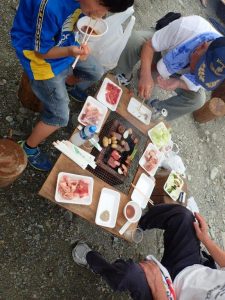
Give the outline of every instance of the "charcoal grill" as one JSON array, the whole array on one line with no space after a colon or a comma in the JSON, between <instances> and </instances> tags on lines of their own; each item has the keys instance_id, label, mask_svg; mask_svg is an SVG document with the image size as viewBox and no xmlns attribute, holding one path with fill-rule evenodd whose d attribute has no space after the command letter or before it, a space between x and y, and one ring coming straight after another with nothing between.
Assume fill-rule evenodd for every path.
<instances>
[{"instance_id":1,"label":"charcoal grill","mask_svg":"<svg viewBox=\"0 0 225 300\"><path fill-rule=\"evenodd\" d=\"M138 169L139 160L142 155L146 145L148 138L140 131L129 122L116 112L111 112L106 123L104 125L99 136L100 145L104 136L109 136L111 132L116 131L118 123L122 125L126 128L132 128L133 134L137 137L139 141L137 145L137 152L128 170L128 176L121 175L116 171L106 164L105 155L106 157L109 150L109 148L104 148L100 153L97 149L93 148L91 154L96 157L96 161L97 167L94 169L88 166L87 169L92 173L110 185L115 187L122 192L128 193L131 184Z\"/></svg>"}]
</instances>

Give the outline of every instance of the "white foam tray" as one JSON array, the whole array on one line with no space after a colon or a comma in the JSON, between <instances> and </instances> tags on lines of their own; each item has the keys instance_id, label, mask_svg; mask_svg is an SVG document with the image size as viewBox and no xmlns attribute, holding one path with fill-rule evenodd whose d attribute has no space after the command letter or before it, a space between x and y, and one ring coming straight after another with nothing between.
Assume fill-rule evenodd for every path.
<instances>
[{"instance_id":1,"label":"white foam tray","mask_svg":"<svg viewBox=\"0 0 225 300\"><path fill-rule=\"evenodd\" d=\"M58 175L56 188L55 195L55 199L57 202L71 204L89 205L92 203L93 191L94 181L92 177L84 176L79 175L70 173L62 172L61 171ZM63 176L67 176L73 179L80 180L82 179L85 180L89 181L89 196L83 198L77 197L70 200L63 198L61 194L58 191L59 183L61 179Z\"/></svg>"},{"instance_id":2,"label":"white foam tray","mask_svg":"<svg viewBox=\"0 0 225 300\"><path fill-rule=\"evenodd\" d=\"M101 193L96 214L95 223L98 225L106 227L113 228L115 227L117 218L120 201L120 193L116 191L107 188L103 188L101 192ZM108 221L103 221L100 217L101 213L105 211L106 210L109 212L110 216Z\"/></svg>"},{"instance_id":3,"label":"white foam tray","mask_svg":"<svg viewBox=\"0 0 225 300\"><path fill-rule=\"evenodd\" d=\"M154 177L157 170L160 164L164 157L164 154L163 153L159 151L157 147L151 143L149 143L140 160L139 159L139 164L150 176ZM155 167L155 168L150 171L150 172L145 169L144 165L146 161L145 157L145 153L151 150L151 149L156 151L156 155L158 159L158 163Z\"/></svg>"},{"instance_id":4,"label":"white foam tray","mask_svg":"<svg viewBox=\"0 0 225 300\"><path fill-rule=\"evenodd\" d=\"M133 97L131 97L131 98L128 105L127 109L130 114L131 114L141 122L147 125L151 124L150 123L152 113L150 109L145 106L144 104L142 105L140 101L139 101Z\"/></svg>"},{"instance_id":5,"label":"white foam tray","mask_svg":"<svg viewBox=\"0 0 225 300\"><path fill-rule=\"evenodd\" d=\"M105 78L100 89L96 98L107 107L111 110L114 111L116 111L118 105L123 92L121 88L116 84L114 82L107 78ZM112 105L106 101L106 95L105 97L106 91L106 87L108 83L110 83L116 86L120 91L117 102L115 105Z\"/></svg>"},{"instance_id":6,"label":"white foam tray","mask_svg":"<svg viewBox=\"0 0 225 300\"><path fill-rule=\"evenodd\" d=\"M140 206L143 210L147 205L151 195L155 186L155 180L144 173L142 173L138 180L136 184L136 189L135 187L131 195L131 199L140 205ZM141 193L139 191L140 189Z\"/></svg>"},{"instance_id":7,"label":"white foam tray","mask_svg":"<svg viewBox=\"0 0 225 300\"><path fill-rule=\"evenodd\" d=\"M84 113L86 108L89 103L94 107L97 107L102 114L101 118L96 126L97 127L96 132L98 133L100 130L102 126L105 119L106 115L108 111L107 107L106 106L102 104L94 98L90 96L88 96L82 109L78 117L78 122L85 126L88 125L96 125L94 124L86 124L86 123L82 121L81 117L83 113Z\"/></svg>"}]
</instances>

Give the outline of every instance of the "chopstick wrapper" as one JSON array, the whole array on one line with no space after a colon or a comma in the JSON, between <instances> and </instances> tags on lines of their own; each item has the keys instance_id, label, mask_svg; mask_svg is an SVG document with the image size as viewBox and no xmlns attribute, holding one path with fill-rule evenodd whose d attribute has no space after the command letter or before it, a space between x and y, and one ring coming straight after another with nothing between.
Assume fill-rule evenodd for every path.
<instances>
[{"instance_id":1,"label":"chopstick wrapper","mask_svg":"<svg viewBox=\"0 0 225 300\"><path fill-rule=\"evenodd\" d=\"M83 169L86 169L87 165L89 165L94 169L96 168L96 164L94 160L96 158L95 157L84 150L74 145L69 141L55 141L57 142L53 142L53 144L56 148L73 161Z\"/></svg>"}]
</instances>

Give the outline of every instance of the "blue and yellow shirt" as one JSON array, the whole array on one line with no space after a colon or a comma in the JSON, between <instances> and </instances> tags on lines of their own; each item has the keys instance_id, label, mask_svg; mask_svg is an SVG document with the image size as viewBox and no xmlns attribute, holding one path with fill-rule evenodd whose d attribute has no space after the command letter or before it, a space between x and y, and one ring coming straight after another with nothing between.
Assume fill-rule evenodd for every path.
<instances>
[{"instance_id":1,"label":"blue and yellow shirt","mask_svg":"<svg viewBox=\"0 0 225 300\"><path fill-rule=\"evenodd\" d=\"M11 32L12 43L20 60L21 63L30 79L40 80L44 80L52 78L64 70L74 61L74 57L68 57L56 59L40 59L35 53L35 51L45 55L51 48L56 46L63 47L77 44L74 37L74 27L78 19L82 13L80 7L79 2L75 0L20 0L20 4L14 20L13 26Z\"/></svg>"}]
</instances>

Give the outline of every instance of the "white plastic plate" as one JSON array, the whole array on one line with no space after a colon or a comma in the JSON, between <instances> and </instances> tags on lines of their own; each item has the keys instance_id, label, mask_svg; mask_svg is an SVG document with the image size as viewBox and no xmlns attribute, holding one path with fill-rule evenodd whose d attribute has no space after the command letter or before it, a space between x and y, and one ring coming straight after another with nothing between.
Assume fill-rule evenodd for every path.
<instances>
[{"instance_id":1,"label":"white plastic plate","mask_svg":"<svg viewBox=\"0 0 225 300\"><path fill-rule=\"evenodd\" d=\"M97 96L97 100L99 100L101 102L111 110L114 111L116 111L118 105L122 94L122 89L112 81L110 79L106 78L105 78L99 91ZM106 101L106 87L108 83L110 83L117 87L120 91L117 101L115 105L113 105Z\"/></svg>"},{"instance_id":2,"label":"white plastic plate","mask_svg":"<svg viewBox=\"0 0 225 300\"><path fill-rule=\"evenodd\" d=\"M152 113L150 109L145 106L144 104L142 105L140 101L139 101L133 97L131 97L131 98L128 105L127 109L130 114L131 114L141 122L147 125L151 124L150 123Z\"/></svg>"},{"instance_id":3,"label":"white plastic plate","mask_svg":"<svg viewBox=\"0 0 225 300\"><path fill-rule=\"evenodd\" d=\"M103 188L101 192L101 193L96 214L95 223L98 225L111 228L114 228L116 224L117 216L119 207L120 199L120 193L116 191L107 188ZM107 221L103 221L100 217L100 216L106 209L109 213L109 220Z\"/></svg>"},{"instance_id":4,"label":"white plastic plate","mask_svg":"<svg viewBox=\"0 0 225 300\"><path fill-rule=\"evenodd\" d=\"M155 180L144 173L142 173L137 182L136 187L133 191L131 195L131 199L140 205L140 206L143 210L147 205L153 190L155 186Z\"/></svg>"},{"instance_id":5,"label":"white plastic plate","mask_svg":"<svg viewBox=\"0 0 225 300\"><path fill-rule=\"evenodd\" d=\"M85 126L88 125L96 125L97 129L96 131L97 133L99 132L101 128L105 118L108 111L108 110L106 106L102 104L94 98L90 96L88 96L82 109L78 117L78 122ZM89 104L94 108L97 108L99 112L100 114L101 112L101 116L98 121L97 124L92 123L92 124L84 122L82 119L82 115L85 113L86 109Z\"/></svg>"},{"instance_id":6,"label":"white plastic plate","mask_svg":"<svg viewBox=\"0 0 225 300\"><path fill-rule=\"evenodd\" d=\"M55 195L55 199L57 202L71 204L89 205L92 203L93 189L94 181L92 177L78 175L70 173L62 172L61 171L58 175L56 188ZM69 178L77 180L83 180L89 182L88 191L89 196L81 198L80 197L76 197L70 200L63 198L63 197L59 191L59 183L63 176L67 176Z\"/></svg>"},{"instance_id":7,"label":"white plastic plate","mask_svg":"<svg viewBox=\"0 0 225 300\"><path fill-rule=\"evenodd\" d=\"M182 190L183 184L184 184L183 180L180 176L179 174L172 170L170 174L167 179L167 180L164 185L164 190L175 202L179 197L179 195ZM168 191L168 187L169 188L173 185L178 187L176 189L171 192ZM174 181L174 175L178 177L179 187L175 184L177 183Z\"/></svg>"},{"instance_id":8,"label":"white plastic plate","mask_svg":"<svg viewBox=\"0 0 225 300\"><path fill-rule=\"evenodd\" d=\"M164 157L164 155L163 153L159 151L157 147L151 143L149 143L140 160L139 159L139 164L150 176L154 177L155 174L160 164ZM145 166L144 166L146 162L145 155L149 150L154 150L156 152L156 156L158 160L158 162L155 166L151 171L146 170Z\"/></svg>"},{"instance_id":9,"label":"white plastic plate","mask_svg":"<svg viewBox=\"0 0 225 300\"><path fill-rule=\"evenodd\" d=\"M153 144L159 149L167 145L168 145L171 140L171 135L169 131L163 122L160 122L148 131L148 134ZM163 132L168 132L168 138L165 142L163 139L156 139L153 132L155 132L158 131L159 133L165 131Z\"/></svg>"}]
</instances>

